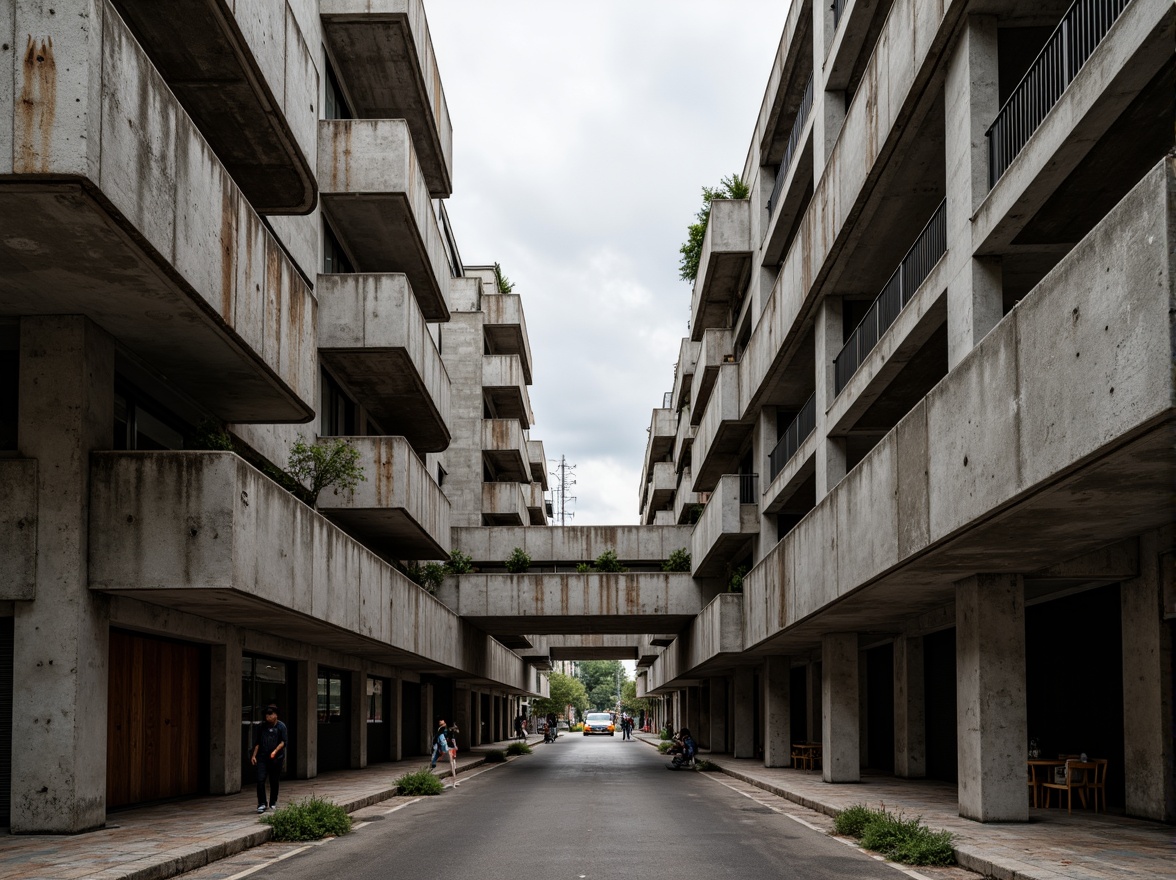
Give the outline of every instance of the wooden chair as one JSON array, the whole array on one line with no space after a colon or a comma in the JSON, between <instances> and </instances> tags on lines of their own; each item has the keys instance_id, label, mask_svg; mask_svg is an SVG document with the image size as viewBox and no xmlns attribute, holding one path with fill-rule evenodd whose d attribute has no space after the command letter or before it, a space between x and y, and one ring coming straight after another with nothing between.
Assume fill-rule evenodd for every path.
<instances>
[{"instance_id":1,"label":"wooden chair","mask_svg":"<svg viewBox=\"0 0 1176 880\"><path fill-rule=\"evenodd\" d=\"M1101 791L1103 813L1106 811L1106 776L1109 763L1108 759L1092 759L1091 763L1096 768L1090 773L1086 774L1085 786L1092 793L1094 809L1096 813L1100 810L1098 806Z\"/></svg>"},{"instance_id":2,"label":"wooden chair","mask_svg":"<svg viewBox=\"0 0 1176 880\"><path fill-rule=\"evenodd\" d=\"M808 769L808 754L805 749L800 749L793 747L791 754L791 759L795 768L806 770Z\"/></svg>"},{"instance_id":3,"label":"wooden chair","mask_svg":"<svg viewBox=\"0 0 1176 880\"><path fill-rule=\"evenodd\" d=\"M1083 807L1086 807L1086 792L1088 775L1096 769L1096 764L1092 762L1084 762L1074 759L1068 759L1065 764L1066 776L1065 781L1060 783L1048 780L1040 785L1046 794L1046 807L1050 807L1052 789L1059 791L1059 808L1060 806L1060 792L1065 791L1067 795L1067 805L1068 813L1072 813L1072 798L1075 791L1079 794Z\"/></svg>"}]
</instances>

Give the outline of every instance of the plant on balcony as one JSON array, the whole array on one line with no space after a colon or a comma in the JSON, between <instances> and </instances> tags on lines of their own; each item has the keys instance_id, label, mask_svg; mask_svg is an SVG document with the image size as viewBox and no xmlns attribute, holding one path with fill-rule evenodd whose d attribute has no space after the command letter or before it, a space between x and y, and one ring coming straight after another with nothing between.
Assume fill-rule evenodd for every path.
<instances>
[{"instance_id":1,"label":"plant on balcony","mask_svg":"<svg viewBox=\"0 0 1176 880\"><path fill-rule=\"evenodd\" d=\"M703 504L696 503L687 506L687 520L688 524L695 524L700 518L705 508Z\"/></svg>"},{"instance_id":2,"label":"plant on balcony","mask_svg":"<svg viewBox=\"0 0 1176 880\"><path fill-rule=\"evenodd\" d=\"M738 593L742 593L744 578L748 570L746 565L733 568L728 567L728 592Z\"/></svg>"},{"instance_id":3,"label":"plant on balcony","mask_svg":"<svg viewBox=\"0 0 1176 880\"><path fill-rule=\"evenodd\" d=\"M232 437L225 429L224 425L216 419L207 418L202 420L192 436L188 438L188 448L194 450L223 451L236 451Z\"/></svg>"},{"instance_id":4,"label":"plant on balcony","mask_svg":"<svg viewBox=\"0 0 1176 880\"><path fill-rule=\"evenodd\" d=\"M500 265L497 261L494 265L494 273L496 289L499 294L510 294L515 286L514 282L512 282L502 273Z\"/></svg>"},{"instance_id":5,"label":"plant on balcony","mask_svg":"<svg viewBox=\"0 0 1176 880\"><path fill-rule=\"evenodd\" d=\"M589 573L593 571L592 565L588 563L578 563L575 569L577 573Z\"/></svg>"},{"instance_id":6,"label":"plant on balcony","mask_svg":"<svg viewBox=\"0 0 1176 880\"><path fill-rule=\"evenodd\" d=\"M603 552L595 559L593 565L595 570L599 572L610 573L623 573L629 570L620 563L615 550L610 549Z\"/></svg>"},{"instance_id":7,"label":"plant on balcony","mask_svg":"<svg viewBox=\"0 0 1176 880\"><path fill-rule=\"evenodd\" d=\"M697 277L703 242L708 223L712 200L718 199L747 199L750 194L750 188L741 178L738 173L721 179L720 186L713 188L704 186L702 189L703 203L696 216L695 222L689 225L687 241L680 247L680 278L693 283Z\"/></svg>"},{"instance_id":8,"label":"plant on balcony","mask_svg":"<svg viewBox=\"0 0 1176 880\"><path fill-rule=\"evenodd\" d=\"M444 564L449 573L456 575L460 575L469 573L473 571L473 558L468 554L464 553L457 548L451 551L448 561Z\"/></svg>"},{"instance_id":9,"label":"plant on balcony","mask_svg":"<svg viewBox=\"0 0 1176 880\"><path fill-rule=\"evenodd\" d=\"M404 568L405 575L412 581L432 595L436 595L441 584L448 573L448 569L444 564L433 562L422 564L412 560Z\"/></svg>"},{"instance_id":10,"label":"plant on balcony","mask_svg":"<svg viewBox=\"0 0 1176 880\"><path fill-rule=\"evenodd\" d=\"M317 509L317 499L322 492L329 488L337 495L341 491L353 494L358 482L366 480L362 466L359 462L360 452L344 438L328 438L315 443L307 443L300 434L291 449L286 472L289 477L305 488L308 503Z\"/></svg>"},{"instance_id":11,"label":"plant on balcony","mask_svg":"<svg viewBox=\"0 0 1176 880\"><path fill-rule=\"evenodd\" d=\"M691 554L684 548L680 548L672 551L667 560L662 563L662 570L665 572L689 572L691 569Z\"/></svg>"},{"instance_id":12,"label":"plant on balcony","mask_svg":"<svg viewBox=\"0 0 1176 880\"><path fill-rule=\"evenodd\" d=\"M519 547L515 547L505 563L507 571L511 573L525 573L529 568L531 564L531 557Z\"/></svg>"}]
</instances>

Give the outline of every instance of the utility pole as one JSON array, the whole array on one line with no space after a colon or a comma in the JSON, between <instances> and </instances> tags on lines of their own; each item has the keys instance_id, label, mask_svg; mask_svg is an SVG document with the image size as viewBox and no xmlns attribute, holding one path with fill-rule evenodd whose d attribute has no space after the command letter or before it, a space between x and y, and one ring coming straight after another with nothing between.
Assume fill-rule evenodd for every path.
<instances>
[{"instance_id":1,"label":"utility pole","mask_svg":"<svg viewBox=\"0 0 1176 880\"><path fill-rule=\"evenodd\" d=\"M568 494L571 487L576 485L574 474L576 465L567 463L565 456L561 455L556 470L550 473L557 480L553 492L554 505L560 526L566 525L568 520L573 519L574 513L568 510L568 503L576 501L576 497Z\"/></svg>"}]
</instances>

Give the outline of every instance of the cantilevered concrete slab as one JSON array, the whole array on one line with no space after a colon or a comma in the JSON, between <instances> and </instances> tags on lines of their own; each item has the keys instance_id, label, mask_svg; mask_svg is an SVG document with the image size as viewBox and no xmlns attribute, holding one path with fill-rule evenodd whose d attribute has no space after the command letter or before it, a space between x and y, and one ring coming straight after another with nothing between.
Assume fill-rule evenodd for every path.
<instances>
[{"instance_id":1,"label":"cantilevered concrete slab","mask_svg":"<svg viewBox=\"0 0 1176 880\"><path fill-rule=\"evenodd\" d=\"M696 578L723 575L726 561L737 556L759 532L758 504L741 504L741 477L737 475L724 475L718 482L693 530L691 545L692 570Z\"/></svg>"},{"instance_id":2,"label":"cantilevered concrete slab","mask_svg":"<svg viewBox=\"0 0 1176 880\"><path fill-rule=\"evenodd\" d=\"M648 667L646 686L649 692L656 693L690 684L696 679L729 669L744 650L742 623L745 598L742 594L724 593L715 597L681 634Z\"/></svg>"},{"instance_id":3,"label":"cantilevered concrete slab","mask_svg":"<svg viewBox=\"0 0 1176 880\"><path fill-rule=\"evenodd\" d=\"M545 492L549 487L547 464L544 448L542 441L527 439L526 443L532 481L540 485Z\"/></svg>"},{"instance_id":4,"label":"cantilevered concrete slab","mask_svg":"<svg viewBox=\"0 0 1176 880\"><path fill-rule=\"evenodd\" d=\"M703 587L687 573L648 572L619 574L581 573L500 575L471 574L447 578L437 596L465 620L491 634L618 634L681 629L700 611L704 603Z\"/></svg>"},{"instance_id":5,"label":"cantilevered concrete slab","mask_svg":"<svg viewBox=\"0 0 1176 880\"><path fill-rule=\"evenodd\" d=\"M660 461L653 464L649 480L642 488L640 510L642 514L642 522L647 525L653 522L654 513L661 510L672 501L677 484L677 475L672 461Z\"/></svg>"},{"instance_id":6,"label":"cantilevered concrete slab","mask_svg":"<svg viewBox=\"0 0 1176 880\"><path fill-rule=\"evenodd\" d=\"M404 436L418 452L438 452L448 447L451 438L449 426L451 391L450 380L440 354L421 313L406 276L401 274L319 275L316 288L320 305L318 319L318 344L321 361L345 384L385 433Z\"/></svg>"},{"instance_id":7,"label":"cantilevered concrete slab","mask_svg":"<svg viewBox=\"0 0 1176 880\"><path fill-rule=\"evenodd\" d=\"M510 481L503 482L482 482L482 505L481 509L483 521L491 526L510 526L529 525L531 521L529 506L529 484Z\"/></svg>"},{"instance_id":8,"label":"cantilevered concrete slab","mask_svg":"<svg viewBox=\"0 0 1176 880\"><path fill-rule=\"evenodd\" d=\"M48 14L44 6L21 4L15 24L21 36L19 50L6 53L14 66L6 88L0 88L0 117L8 116L13 139L0 147L0 258L7 269L0 280L0 315L78 314L90 318L179 389L227 422L302 422L312 417L318 379L312 356L316 303L306 284L111 6L101 2L82 6L82 18Z\"/></svg>"},{"instance_id":9,"label":"cantilevered concrete slab","mask_svg":"<svg viewBox=\"0 0 1176 880\"><path fill-rule=\"evenodd\" d=\"M740 422L740 364L725 364L720 368L715 385L698 428L692 449L693 490L697 492L713 490L719 478L734 469L734 457L738 455L751 429L749 425Z\"/></svg>"},{"instance_id":10,"label":"cantilevered concrete slab","mask_svg":"<svg viewBox=\"0 0 1176 880\"><path fill-rule=\"evenodd\" d=\"M575 636L565 635L545 637L545 641L553 661L566 660L637 660L640 636L588 634Z\"/></svg>"},{"instance_id":11,"label":"cantilevered concrete slab","mask_svg":"<svg viewBox=\"0 0 1176 880\"><path fill-rule=\"evenodd\" d=\"M534 420L527 386L528 382L519 354L492 354L482 356L482 382L483 394L496 418L517 420L524 429L530 429Z\"/></svg>"},{"instance_id":12,"label":"cantilevered concrete slab","mask_svg":"<svg viewBox=\"0 0 1176 880\"><path fill-rule=\"evenodd\" d=\"M614 550L622 563L629 566L653 564L659 566L676 550L689 548L691 526L563 526L542 529L522 528L457 528L453 532L454 547L470 555L478 566L501 565L515 547L521 548L531 557L533 566L574 565L581 562L590 562L608 550Z\"/></svg>"},{"instance_id":13,"label":"cantilevered concrete slab","mask_svg":"<svg viewBox=\"0 0 1176 880\"><path fill-rule=\"evenodd\" d=\"M423 0L322 0L319 4L324 42L352 111L361 119L404 119L411 132L426 183L432 196L443 199L452 193L452 126L425 15Z\"/></svg>"},{"instance_id":14,"label":"cantilevered concrete slab","mask_svg":"<svg viewBox=\"0 0 1176 880\"><path fill-rule=\"evenodd\" d=\"M354 493L335 493L328 490L319 497L319 510L366 546L388 559L439 559L447 557L450 527L450 503L422 461L403 437L347 437L348 442L359 451L365 479L358 484Z\"/></svg>"},{"instance_id":15,"label":"cantilevered concrete slab","mask_svg":"<svg viewBox=\"0 0 1176 880\"><path fill-rule=\"evenodd\" d=\"M527 497L527 507L530 519L530 526L542 526L547 524L547 518L550 514L549 503L545 497L544 487L538 483L529 483L524 491Z\"/></svg>"},{"instance_id":16,"label":"cantilevered concrete slab","mask_svg":"<svg viewBox=\"0 0 1176 880\"><path fill-rule=\"evenodd\" d=\"M697 366L701 343L685 337L681 343L678 358L675 364L675 376L674 387L671 394L672 408L678 411L689 404L693 378Z\"/></svg>"},{"instance_id":17,"label":"cantilevered concrete slab","mask_svg":"<svg viewBox=\"0 0 1176 880\"><path fill-rule=\"evenodd\" d=\"M732 329L709 329L703 334L691 388L690 421L695 426L700 425L721 366L726 363L734 363L734 337Z\"/></svg>"},{"instance_id":18,"label":"cantilevered concrete slab","mask_svg":"<svg viewBox=\"0 0 1176 880\"><path fill-rule=\"evenodd\" d=\"M97 453L92 461L89 559L90 587L95 592L127 596L210 619L416 670L442 672L487 681L516 693L527 692L529 675L520 658L467 623L380 558L232 453L212 452Z\"/></svg>"},{"instance_id":19,"label":"cantilevered concrete slab","mask_svg":"<svg viewBox=\"0 0 1176 880\"><path fill-rule=\"evenodd\" d=\"M505 481L522 482L531 482L531 468L526 438L522 427L518 419L502 418L500 419L482 419L481 424L481 448L484 461L491 467L497 479Z\"/></svg>"},{"instance_id":20,"label":"cantilevered concrete slab","mask_svg":"<svg viewBox=\"0 0 1176 880\"><path fill-rule=\"evenodd\" d=\"M379 120L323 120L319 122L318 169L322 206L335 232L360 272L405 273L427 321L448 321L450 268L444 244L407 123L401 119Z\"/></svg>"},{"instance_id":21,"label":"cantilevered concrete slab","mask_svg":"<svg viewBox=\"0 0 1176 880\"><path fill-rule=\"evenodd\" d=\"M532 384L531 352L521 298L518 294L499 294L483 293L480 300L483 316L483 329L488 351L492 354L517 354L520 358L526 384Z\"/></svg>"},{"instance_id":22,"label":"cantilevered concrete slab","mask_svg":"<svg viewBox=\"0 0 1176 880\"><path fill-rule=\"evenodd\" d=\"M314 209L317 200L313 165L318 111L301 97L319 94L317 52L310 51L290 5L278 2L241 4L225 0L115 0L115 7L183 107L255 209L266 214L305 214ZM44 33L20 23L16 33Z\"/></svg>"},{"instance_id":23,"label":"cantilevered concrete slab","mask_svg":"<svg viewBox=\"0 0 1176 880\"><path fill-rule=\"evenodd\" d=\"M743 294L747 286L754 248L751 239L750 201L746 200L717 199L711 202L710 214L704 239L692 299L691 339L701 341L704 330L728 326L727 314L733 302Z\"/></svg>"}]
</instances>

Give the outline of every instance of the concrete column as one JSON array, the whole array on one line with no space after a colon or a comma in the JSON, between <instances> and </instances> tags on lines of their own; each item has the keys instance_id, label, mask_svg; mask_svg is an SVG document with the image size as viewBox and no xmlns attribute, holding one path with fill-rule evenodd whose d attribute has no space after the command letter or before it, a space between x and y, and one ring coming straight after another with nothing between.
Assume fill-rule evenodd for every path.
<instances>
[{"instance_id":1,"label":"concrete column","mask_svg":"<svg viewBox=\"0 0 1176 880\"><path fill-rule=\"evenodd\" d=\"M777 406L762 406L757 416L753 445L754 453L754 468L758 473L757 502L771 482L771 473L769 457L777 442ZM760 515L759 520L759 536L758 547L766 551L777 544L777 534L776 517L772 515Z\"/></svg>"},{"instance_id":2,"label":"concrete column","mask_svg":"<svg viewBox=\"0 0 1176 880\"><path fill-rule=\"evenodd\" d=\"M235 628L229 628L229 641L222 645L213 645L211 650L210 691L210 744L209 791L213 794L231 794L241 791L241 770L243 759L241 752L242 692L243 658L241 641ZM285 713L290 707L281 707Z\"/></svg>"},{"instance_id":3,"label":"concrete column","mask_svg":"<svg viewBox=\"0 0 1176 880\"><path fill-rule=\"evenodd\" d=\"M299 713L299 722L294 733L296 750L293 770L296 778L313 778L317 776L317 752L318 730L317 695L318 663L313 660L297 662L296 667L296 687L298 692L293 709Z\"/></svg>"},{"instance_id":4,"label":"concrete column","mask_svg":"<svg viewBox=\"0 0 1176 880\"><path fill-rule=\"evenodd\" d=\"M988 192L988 149L985 133L999 109L997 34L997 19L992 16L968 15L948 66L945 85L945 153L947 204L947 243L954 270L948 286L948 369L954 368L1003 316L1001 267L998 260L973 258L971 217Z\"/></svg>"},{"instance_id":5,"label":"concrete column","mask_svg":"<svg viewBox=\"0 0 1176 880\"><path fill-rule=\"evenodd\" d=\"M1176 821L1176 745L1173 727L1173 648L1171 623L1163 618L1165 579L1170 583L1173 577L1173 537L1171 528L1161 533L1148 533L1141 538L1139 576L1123 583L1121 589L1123 648L1124 724L1126 809L1129 815L1166 822Z\"/></svg>"},{"instance_id":6,"label":"concrete column","mask_svg":"<svg viewBox=\"0 0 1176 880\"><path fill-rule=\"evenodd\" d=\"M459 737L463 749L468 748L472 741L472 736L474 727L472 722L471 707L471 691L467 688L455 687L454 702L455 706L453 723L457 725L460 732Z\"/></svg>"},{"instance_id":7,"label":"concrete column","mask_svg":"<svg viewBox=\"0 0 1176 880\"><path fill-rule=\"evenodd\" d=\"M821 664L817 662L810 662L806 667L807 730L806 735L807 741L811 743L821 742L823 729L822 720L823 705L821 671Z\"/></svg>"},{"instance_id":8,"label":"concrete column","mask_svg":"<svg viewBox=\"0 0 1176 880\"><path fill-rule=\"evenodd\" d=\"M841 350L843 337L842 299L838 297L826 296L820 306L815 321L815 379L816 433L825 440L818 444L816 452L816 497L818 502L836 486L846 474L846 458L843 438L827 438L827 427L824 415L836 396L833 360Z\"/></svg>"},{"instance_id":9,"label":"concrete column","mask_svg":"<svg viewBox=\"0 0 1176 880\"><path fill-rule=\"evenodd\" d=\"M813 13L814 100L813 115L813 144L814 174L816 179L820 178L846 115L845 92L837 91L831 92L825 90L824 68L836 31L831 3L819 2L812 5Z\"/></svg>"},{"instance_id":10,"label":"concrete column","mask_svg":"<svg viewBox=\"0 0 1176 880\"><path fill-rule=\"evenodd\" d=\"M728 684L726 678L712 678L710 682L710 704L709 709L710 727L709 734L712 751L718 753L728 752L729 744L727 727L728 707Z\"/></svg>"},{"instance_id":11,"label":"concrete column","mask_svg":"<svg viewBox=\"0 0 1176 880\"><path fill-rule=\"evenodd\" d=\"M675 732L684 726L681 719L683 717L680 706L681 698L681 691L675 691L672 696L671 712L671 716L673 720L673 728Z\"/></svg>"},{"instance_id":12,"label":"concrete column","mask_svg":"<svg viewBox=\"0 0 1176 880\"><path fill-rule=\"evenodd\" d=\"M475 692L472 695L472 717L473 721L470 741L472 746L479 746L483 743L484 723L482 708L482 694Z\"/></svg>"},{"instance_id":13,"label":"concrete column","mask_svg":"<svg viewBox=\"0 0 1176 880\"><path fill-rule=\"evenodd\" d=\"M687 725L696 739L701 726L701 687L694 686L687 689L688 702Z\"/></svg>"},{"instance_id":14,"label":"concrete column","mask_svg":"<svg viewBox=\"0 0 1176 880\"><path fill-rule=\"evenodd\" d=\"M22 456L37 459L37 548L35 602L16 602L14 624L11 831L18 833L74 833L100 827L105 823L109 611L106 597L90 593L88 579L88 512L91 451L112 447L114 364L114 340L84 317L24 317L20 326L18 443Z\"/></svg>"},{"instance_id":15,"label":"concrete column","mask_svg":"<svg viewBox=\"0 0 1176 880\"><path fill-rule=\"evenodd\" d=\"M401 678L395 676L390 679L391 694L388 702L390 730L390 752L392 761L399 761L403 759L404 750L403 735L403 682Z\"/></svg>"},{"instance_id":16,"label":"concrete column","mask_svg":"<svg viewBox=\"0 0 1176 880\"><path fill-rule=\"evenodd\" d=\"M432 684L422 681L420 686L421 694L421 714L419 734L419 748L426 753L431 753L433 732L436 728L436 717L434 709Z\"/></svg>"},{"instance_id":17,"label":"concrete column","mask_svg":"<svg viewBox=\"0 0 1176 880\"><path fill-rule=\"evenodd\" d=\"M859 723L859 701L858 638L856 633L831 633L822 637L822 760L824 782L860 782Z\"/></svg>"},{"instance_id":18,"label":"concrete column","mask_svg":"<svg viewBox=\"0 0 1176 880\"><path fill-rule=\"evenodd\" d=\"M895 775L902 778L923 778L926 774L925 697L923 652L922 636L910 637L900 636L894 642L894 759Z\"/></svg>"},{"instance_id":19,"label":"concrete column","mask_svg":"<svg viewBox=\"0 0 1176 880\"><path fill-rule=\"evenodd\" d=\"M733 758L750 758L755 756L754 749L755 740L754 721L754 673L750 667L741 667L736 669L733 678L734 701Z\"/></svg>"},{"instance_id":20,"label":"concrete column","mask_svg":"<svg viewBox=\"0 0 1176 880\"><path fill-rule=\"evenodd\" d=\"M350 735L349 766L354 769L367 768L367 675L365 667L350 672Z\"/></svg>"},{"instance_id":21,"label":"concrete column","mask_svg":"<svg viewBox=\"0 0 1176 880\"><path fill-rule=\"evenodd\" d=\"M791 658L787 656L771 656L765 660L763 674L763 699L765 724L764 743L764 766L769 767L790 767L792 738L790 704L790 688Z\"/></svg>"},{"instance_id":22,"label":"concrete column","mask_svg":"<svg viewBox=\"0 0 1176 880\"><path fill-rule=\"evenodd\" d=\"M956 582L957 648L957 712L959 796L960 816L980 821L1027 821L1026 762L1028 755L1026 709L1024 586L1020 575L981 574Z\"/></svg>"}]
</instances>

